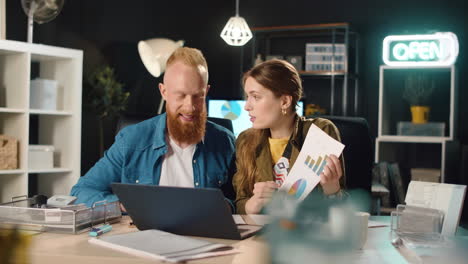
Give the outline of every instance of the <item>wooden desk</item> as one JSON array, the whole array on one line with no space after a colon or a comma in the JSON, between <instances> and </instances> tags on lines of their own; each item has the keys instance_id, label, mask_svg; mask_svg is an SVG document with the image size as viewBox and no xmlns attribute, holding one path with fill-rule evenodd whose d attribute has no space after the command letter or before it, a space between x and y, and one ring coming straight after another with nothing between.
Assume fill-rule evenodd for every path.
<instances>
[{"instance_id":1,"label":"wooden desk","mask_svg":"<svg viewBox=\"0 0 468 264\"><path fill-rule=\"evenodd\" d=\"M36 263L53 264L57 263L78 264L94 264L109 263L116 264L133 263L137 264L150 263L163 263L156 261L137 257L88 243L89 237L87 233L76 235L69 235L49 233L43 233L34 236L31 248L31 259L32 263ZM363 250L357 250L349 256L349 263L387 263L391 264L406 263L419 263L417 257L407 249L396 249L391 245L389 237L389 227L382 227L378 228L369 228L368 233L368 238ZM202 238L207 240L232 245L238 249L243 253L233 255L216 257L192 261L189 263L229 263L238 264L253 263L259 264L266 263L270 263L268 247L262 239L257 237L253 237L242 241ZM129 217L124 217L122 222L113 225L113 230L108 235L138 231L133 227L129 227ZM370 218L377 221L388 221L388 217L376 216Z\"/></svg>"},{"instance_id":2,"label":"wooden desk","mask_svg":"<svg viewBox=\"0 0 468 264\"><path fill-rule=\"evenodd\" d=\"M37 235L33 238L30 255L32 264L53 264L57 263L78 264L99 264L106 263L119 264L130 263L134 264L159 263L164 263L153 260L141 258L137 257L117 251L105 248L88 243L89 236L87 232L78 235L66 234L42 233ZM268 256L268 249L264 241L257 237L253 237L242 241L234 240L202 238L211 241L232 245L242 251L242 254L223 256L192 261L189 263L261 263L269 263ZM139 231L134 227L129 227L129 218L125 216L120 223L113 224L113 230L105 235L109 235Z\"/></svg>"}]
</instances>

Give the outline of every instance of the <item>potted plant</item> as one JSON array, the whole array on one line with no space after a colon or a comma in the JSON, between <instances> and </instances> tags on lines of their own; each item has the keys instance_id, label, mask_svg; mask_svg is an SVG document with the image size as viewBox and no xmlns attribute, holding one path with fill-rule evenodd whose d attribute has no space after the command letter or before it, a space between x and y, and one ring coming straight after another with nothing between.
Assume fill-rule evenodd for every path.
<instances>
[{"instance_id":1,"label":"potted plant","mask_svg":"<svg viewBox=\"0 0 468 264\"><path fill-rule=\"evenodd\" d=\"M101 158L104 152L104 135L103 122L105 118L116 116L120 111L125 110L128 98L131 93L123 91L123 84L117 81L114 71L114 69L107 65L99 67L90 73L85 80L84 86L85 100L86 104L97 114L98 120L99 147Z\"/></svg>"},{"instance_id":2,"label":"potted plant","mask_svg":"<svg viewBox=\"0 0 468 264\"><path fill-rule=\"evenodd\" d=\"M434 82L427 73L415 73L410 74L405 80L405 87L403 97L410 105L411 112L412 116L412 123L419 124L427 123L430 109L428 105L430 97L434 90L435 86Z\"/></svg>"}]
</instances>

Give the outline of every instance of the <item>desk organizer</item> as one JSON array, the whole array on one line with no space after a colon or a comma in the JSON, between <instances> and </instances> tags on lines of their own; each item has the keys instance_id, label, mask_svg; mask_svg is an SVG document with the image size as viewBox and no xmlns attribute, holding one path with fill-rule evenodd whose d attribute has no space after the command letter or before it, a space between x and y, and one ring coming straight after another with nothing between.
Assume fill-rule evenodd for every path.
<instances>
[{"instance_id":1,"label":"desk organizer","mask_svg":"<svg viewBox=\"0 0 468 264\"><path fill-rule=\"evenodd\" d=\"M449 242L441 232L444 219L444 213L441 211L436 209L413 206L405 205L398 205L396 211L391 212L391 235L400 238L407 246L414 247L438 247L447 246Z\"/></svg>"},{"instance_id":2,"label":"desk organizer","mask_svg":"<svg viewBox=\"0 0 468 264\"><path fill-rule=\"evenodd\" d=\"M106 222L111 223L117 222L121 220L121 213L119 203L115 202L96 204L91 208L81 205L69 206L65 208L32 208L28 206L28 200L10 202L8 203L0 204L0 227L16 227L20 229L45 232L76 234L86 231L94 225Z\"/></svg>"}]
</instances>

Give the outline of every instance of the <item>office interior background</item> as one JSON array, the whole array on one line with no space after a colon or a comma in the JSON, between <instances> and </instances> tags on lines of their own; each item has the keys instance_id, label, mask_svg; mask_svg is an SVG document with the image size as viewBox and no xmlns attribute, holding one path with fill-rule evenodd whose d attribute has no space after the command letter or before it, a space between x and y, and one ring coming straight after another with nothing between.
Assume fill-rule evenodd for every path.
<instances>
[{"instance_id":1,"label":"office interior background","mask_svg":"<svg viewBox=\"0 0 468 264\"><path fill-rule=\"evenodd\" d=\"M244 48L227 45L219 35L228 19L235 14L235 1L165 1L143 0L125 1L97 0L68 0L57 18L50 22L34 26L34 43L73 48L84 51L84 72L92 70L96 65L108 64L115 69L118 79L131 94L124 114L155 115L160 98L157 84L163 79L151 76L142 63L137 50L137 41L160 37L185 41L185 46L201 49L208 61L211 87L209 98L241 99L243 94L240 82L242 71L249 68L247 56L251 48L249 42ZM368 0L342 1L337 0L323 1L292 0L288 1L268 0L245 1L240 1L239 14L245 18L250 27L281 26L347 22L359 36L358 56L359 62L359 99L358 112L349 114L363 117L368 121L373 139L377 136L379 83L379 67L382 63L382 41L387 35L404 34L418 34L450 31L457 35L461 47L456 64L458 71L458 121L456 134L461 146L457 171L452 183L468 184L468 152L468 105L464 101L468 96L466 85L468 81L466 46L468 31L467 2L463 0L372 1ZM83 106L82 133L82 153L81 170L83 175L99 158L96 115ZM27 18L22 9L21 2L6 0L6 39L26 41ZM114 139L117 118L105 121L105 148L109 147ZM402 100L394 103L407 108L407 103Z\"/></svg>"}]
</instances>

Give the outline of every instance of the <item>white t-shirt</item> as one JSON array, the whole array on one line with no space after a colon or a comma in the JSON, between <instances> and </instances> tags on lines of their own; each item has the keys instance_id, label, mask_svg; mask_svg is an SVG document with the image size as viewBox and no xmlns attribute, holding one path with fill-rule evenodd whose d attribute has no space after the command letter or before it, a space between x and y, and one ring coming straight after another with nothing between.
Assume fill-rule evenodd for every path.
<instances>
[{"instance_id":1,"label":"white t-shirt","mask_svg":"<svg viewBox=\"0 0 468 264\"><path fill-rule=\"evenodd\" d=\"M194 187L194 178L192 160L196 148L196 144L189 145L189 146L183 149L176 144L168 135L165 141L169 143L167 152L164 157L162 164L160 180L159 185L162 186L192 187Z\"/></svg>"}]
</instances>

